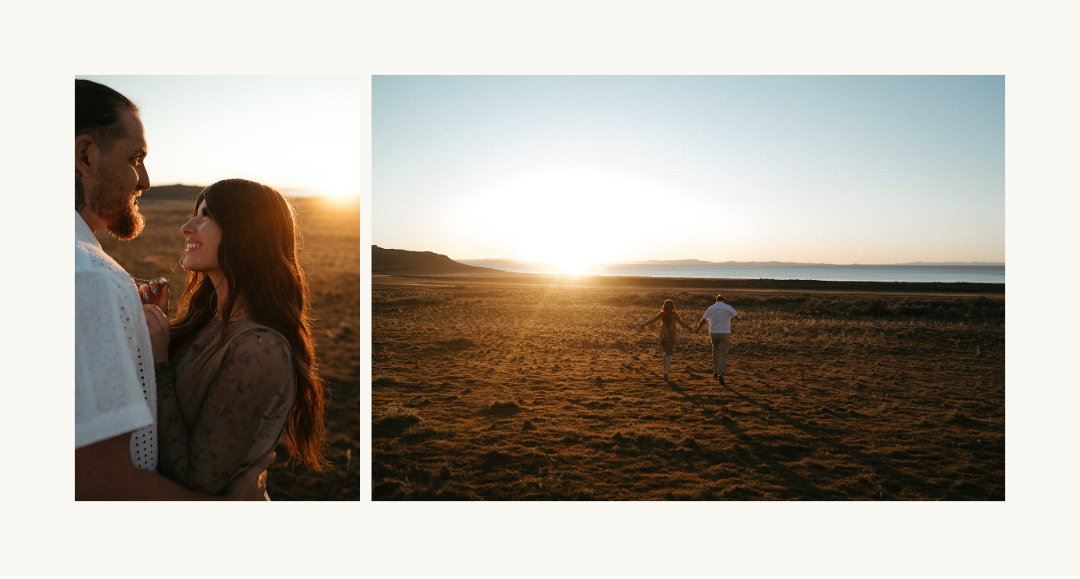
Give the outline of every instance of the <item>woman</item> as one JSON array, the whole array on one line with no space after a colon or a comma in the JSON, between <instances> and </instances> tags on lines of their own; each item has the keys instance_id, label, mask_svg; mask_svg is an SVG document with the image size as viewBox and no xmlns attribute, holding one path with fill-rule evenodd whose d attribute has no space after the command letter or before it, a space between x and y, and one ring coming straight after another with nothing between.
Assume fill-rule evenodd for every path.
<instances>
[{"instance_id":1,"label":"woman","mask_svg":"<svg viewBox=\"0 0 1080 579\"><path fill-rule=\"evenodd\" d=\"M162 314L148 315L158 384L159 471L167 477L191 489L217 494L239 473L283 439L294 461L318 472L327 464L321 453L323 441L323 387L318 374L308 310L308 288L297 256L297 226L293 210L284 197L272 188L246 180L232 179L217 182L200 192L193 217L180 228L186 242L182 265L188 272L188 284L180 298L177 318L168 324Z\"/></svg>"},{"instance_id":2,"label":"woman","mask_svg":"<svg viewBox=\"0 0 1080 579\"><path fill-rule=\"evenodd\" d=\"M674 302L670 299L666 299L663 303L661 311L649 321L641 325L643 329L661 320L659 341L664 353L663 363L664 367L663 379L667 380L669 375L671 360L677 339L676 332L676 324L680 324L687 330L691 329L674 310Z\"/></svg>"}]
</instances>

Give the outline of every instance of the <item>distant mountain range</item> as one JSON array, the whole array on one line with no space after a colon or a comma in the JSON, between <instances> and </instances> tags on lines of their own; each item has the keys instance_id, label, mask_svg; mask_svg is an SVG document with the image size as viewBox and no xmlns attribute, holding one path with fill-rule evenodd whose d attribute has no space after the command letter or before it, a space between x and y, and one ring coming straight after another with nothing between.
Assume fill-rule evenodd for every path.
<instances>
[{"instance_id":1,"label":"distant mountain range","mask_svg":"<svg viewBox=\"0 0 1080 579\"><path fill-rule=\"evenodd\" d=\"M992 267L1004 267L1006 263L1000 262L905 262L907 263L893 264L895 265L918 266L969 266Z\"/></svg>"},{"instance_id":2,"label":"distant mountain range","mask_svg":"<svg viewBox=\"0 0 1080 579\"><path fill-rule=\"evenodd\" d=\"M202 186L179 184L168 184L170 185L152 186L144 195L144 200L176 200L193 201L206 186ZM288 197L295 197L298 191L284 191L277 189Z\"/></svg>"},{"instance_id":3,"label":"distant mountain range","mask_svg":"<svg viewBox=\"0 0 1080 579\"><path fill-rule=\"evenodd\" d=\"M468 265L452 260L445 255L426 251L425 252L383 248L373 245L372 250L372 274L407 275L415 275L478 274L497 275L503 273L493 269Z\"/></svg>"},{"instance_id":4,"label":"distant mountain range","mask_svg":"<svg viewBox=\"0 0 1080 579\"><path fill-rule=\"evenodd\" d=\"M761 265L784 266L844 266L877 267L914 266L933 267L962 267L966 266L977 267L1003 267L1005 263L985 262L910 262L891 264L837 264L772 261L732 261L716 262L693 259L680 259L678 260L650 260L614 263L597 265L594 270L599 271L631 266L699 266L704 267L720 265ZM459 261L465 264L496 269L529 272L542 272L556 269L551 265L512 259L467 259Z\"/></svg>"},{"instance_id":5,"label":"distant mountain range","mask_svg":"<svg viewBox=\"0 0 1080 579\"><path fill-rule=\"evenodd\" d=\"M144 193L144 200L175 200L194 201L205 187L179 184L169 184L171 185L153 186Z\"/></svg>"},{"instance_id":6,"label":"distant mountain range","mask_svg":"<svg viewBox=\"0 0 1080 579\"><path fill-rule=\"evenodd\" d=\"M654 280L648 283L713 283L721 280L732 287L753 287L821 289L888 287L898 291L950 288L950 291L1000 291L1004 286L1004 272L975 269L1004 264L964 263L960 265L974 268L967 273L947 269L945 263L917 263L864 266L855 264L844 266L825 264L788 264L784 262L707 262L699 260L655 260L598 267L584 274L597 279L617 279ZM510 259L454 260L445 255L431 252L390 249L372 246L372 270L375 275L460 275L511 276L515 274L562 274L556 267ZM837 267L852 272L853 278L837 277ZM742 272L723 271L723 266L745 268ZM940 273L927 272L926 266L943 267ZM905 266L924 269L901 270L895 268ZM793 274L811 276L803 278L789 277ZM881 267L878 274L866 272ZM664 266L672 266L671 270L664 271ZM784 267L793 270L784 273Z\"/></svg>"}]
</instances>

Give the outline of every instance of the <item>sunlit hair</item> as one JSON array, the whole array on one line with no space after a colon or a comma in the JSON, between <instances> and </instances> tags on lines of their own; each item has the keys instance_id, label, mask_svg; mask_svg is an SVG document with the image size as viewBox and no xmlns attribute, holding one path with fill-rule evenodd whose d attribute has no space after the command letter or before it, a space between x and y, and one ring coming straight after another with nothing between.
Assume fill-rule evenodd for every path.
<instances>
[{"instance_id":1,"label":"sunlit hair","mask_svg":"<svg viewBox=\"0 0 1080 579\"><path fill-rule=\"evenodd\" d=\"M665 323L669 323L671 322L675 312L673 300L667 299L663 302L661 312L662 318Z\"/></svg>"},{"instance_id":2,"label":"sunlit hair","mask_svg":"<svg viewBox=\"0 0 1080 579\"><path fill-rule=\"evenodd\" d=\"M229 332L229 324L238 296L244 296L247 316L255 322L276 330L288 340L296 375L296 399L284 427L284 439L294 460L315 471L324 470L329 464L322 455L324 440L324 385L319 376L311 325L308 314L309 300L307 283L298 258L298 230L294 209L280 193L270 187L242 179L228 179L213 184L202 191L195 202L196 210L204 200L209 214L221 228L222 236L217 253L218 263L226 282L227 296L219 315L225 327L220 338L211 347L222 348ZM181 346L191 341L199 330L212 320L216 313L217 297L214 285L204 273L191 271L188 275L187 285L179 300L178 317L172 324L170 344L171 355Z\"/></svg>"}]
</instances>

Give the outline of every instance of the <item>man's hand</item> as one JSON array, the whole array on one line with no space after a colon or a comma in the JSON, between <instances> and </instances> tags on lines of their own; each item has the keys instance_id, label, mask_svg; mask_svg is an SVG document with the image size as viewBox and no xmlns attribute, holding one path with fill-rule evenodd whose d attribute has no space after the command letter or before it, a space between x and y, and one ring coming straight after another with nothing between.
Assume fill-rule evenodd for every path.
<instances>
[{"instance_id":1,"label":"man's hand","mask_svg":"<svg viewBox=\"0 0 1080 579\"><path fill-rule=\"evenodd\" d=\"M266 490L266 470L275 462L276 454L273 450L258 459L249 467L235 478L226 488L221 498L228 500L270 500Z\"/></svg>"},{"instance_id":2,"label":"man's hand","mask_svg":"<svg viewBox=\"0 0 1080 579\"><path fill-rule=\"evenodd\" d=\"M152 346L154 364L157 364L168 361L169 342L170 334L170 325L168 320L162 310L157 305L144 304L143 307Z\"/></svg>"}]
</instances>

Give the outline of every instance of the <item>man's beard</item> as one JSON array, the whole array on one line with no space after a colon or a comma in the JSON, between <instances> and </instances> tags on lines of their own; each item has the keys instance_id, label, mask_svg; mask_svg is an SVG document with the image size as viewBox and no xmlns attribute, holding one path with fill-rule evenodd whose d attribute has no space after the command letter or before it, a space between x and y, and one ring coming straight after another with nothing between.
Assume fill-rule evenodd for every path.
<instances>
[{"instance_id":1,"label":"man's beard","mask_svg":"<svg viewBox=\"0 0 1080 579\"><path fill-rule=\"evenodd\" d=\"M87 200L90 207L97 215L105 221L105 225L110 234L121 240L129 240L138 236L143 230L145 223L145 217L139 212L133 192L126 192L108 188L109 183L105 183L99 190L91 193Z\"/></svg>"}]
</instances>

